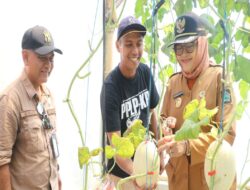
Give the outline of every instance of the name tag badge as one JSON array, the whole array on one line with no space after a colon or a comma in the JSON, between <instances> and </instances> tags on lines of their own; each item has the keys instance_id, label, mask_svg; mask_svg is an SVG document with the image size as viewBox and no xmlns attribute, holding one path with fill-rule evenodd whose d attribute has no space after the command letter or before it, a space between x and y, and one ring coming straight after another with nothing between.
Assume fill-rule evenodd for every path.
<instances>
[{"instance_id":1,"label":"name tag badge","mask_svg":"<svg viewBox=\"0 0 250 190\"><path fill-rule=\"evenodd\" d=\"M57 141L56 134L52 134L51 139L51 144L53 155L55 159L59 157L59 152L58 145Z\"/></svg>"},{"instance_id":2,"label":"name tag badge","mask_svg":"<svg viewBox=\"0 0 250 190\"><path fill-rule=\"evenodd\" d=\"M179 97L175 99L175 103L177 109L178 108L181 106L182 102L182 101L181 97Z\"/></svg>"},{"instance_id":3,"label":"name tag badge","mask_svg":"<svg viewBox=\"0 0 250 190\"><path fill-rule=\"evenodd\" d=\"M231 103L231 93L229 89L226 89L224 94L224 98L222 99L224 99L224 103Z\"/></svg>"}]
</instances>

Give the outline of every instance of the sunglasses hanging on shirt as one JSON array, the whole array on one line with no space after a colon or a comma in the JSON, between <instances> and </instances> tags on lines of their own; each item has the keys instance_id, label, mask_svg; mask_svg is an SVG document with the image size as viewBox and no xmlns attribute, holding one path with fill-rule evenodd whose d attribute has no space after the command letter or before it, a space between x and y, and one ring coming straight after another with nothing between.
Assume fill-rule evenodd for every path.
<instances>
[{"instance_id":1,"label":"sunglasses hanging on shirt","mask_svg":"<svg viewBox=\"0 0 250 190\"><path fill-rule=\"evenodd\" d=\"M36 107L37 111L39 114L40 118L42 121L42 127L45 129L52 129L53 127L50 122L50 120L44 106L41 102L38 102Z\"/></svg>"}]
</instances>

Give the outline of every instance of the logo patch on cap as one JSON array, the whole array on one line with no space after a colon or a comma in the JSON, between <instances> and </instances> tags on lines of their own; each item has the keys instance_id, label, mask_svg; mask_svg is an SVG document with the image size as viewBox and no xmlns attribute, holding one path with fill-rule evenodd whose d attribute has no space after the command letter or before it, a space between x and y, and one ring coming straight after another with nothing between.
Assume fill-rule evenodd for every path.
<instances>
[{"instance_id":1,"label":"logo patch on cap","mask_svg":"<svg viewBox=\"0 0 250 190\"><path fill-rule=\"evenodd\" d=\"M136 23L136 19L132 17L130 17L129 20L129 24L132 24Z\"/></svg>"},{"instance_id":2,"label":"logo patch on cap","mask_svg":"<svg viewBox=\"0 0 250 190\"><path fill-rule=\"evenodd\" d=\"M44 38L45 43L51 43L52 39L50 33L47 31L45 31L43 32Z\"/></svg>"},{"instance_id":3,"label":"logo patch on cap","mask_svg":"<svg viewBox=\"0 0 250 190\"><path fill-rule=\"evenodd\" d=\"M182 33L185 29L185 25L186 23L185 18L184 18L177 20L176 25L176 29L177 33Z\"/></svg>"}]
</instances>

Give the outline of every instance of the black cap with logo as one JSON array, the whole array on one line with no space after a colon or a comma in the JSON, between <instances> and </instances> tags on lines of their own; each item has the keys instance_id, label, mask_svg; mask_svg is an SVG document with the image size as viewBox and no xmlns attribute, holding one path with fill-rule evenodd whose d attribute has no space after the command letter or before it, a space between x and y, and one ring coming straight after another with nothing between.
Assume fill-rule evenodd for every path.
<instances>
[{"instance_id":1,"label":"black cap with logo","mask_svg":"<svg viewBox=\"0 0 250 190\"><path fill-rule=\"evenodd\" d=\"M130 31L136 31L140 32L143 36L146 34L146 28L141 24L139 20L131 16L128 16L121 20L121 21L118 27L117 38L118 41L122 36Z\"/></svg>"},{"instance_id":2,"label":"black cap with logo","mask_svg":"<svg viewBox=\"0 0 250 190\"><path fill-rule=\"evenodd\" d=\"M178 17L175 23L174 34L175 32L175 39L169 46L174 44L183 43L188 43L193 41L197 39L199 35L200 36L206 36L207 34L202 19L195 14L191 12Z\"/></svg>"},{"instance_id":3,"label":"black cap with logo","mask_svg":"<svg viewBox=\"0 0 250 190\"><path fill-rule=\"evenodd\" d=\"M41 55L45 55L53 51L58 52L56 53L62 54L62 51L54 46L54 42L52 37L50 33L45 27L37 25L27 30L24 34L22 41L22 49L25 49L32 50L38 54Z\"/></svg>"}]
</instances>

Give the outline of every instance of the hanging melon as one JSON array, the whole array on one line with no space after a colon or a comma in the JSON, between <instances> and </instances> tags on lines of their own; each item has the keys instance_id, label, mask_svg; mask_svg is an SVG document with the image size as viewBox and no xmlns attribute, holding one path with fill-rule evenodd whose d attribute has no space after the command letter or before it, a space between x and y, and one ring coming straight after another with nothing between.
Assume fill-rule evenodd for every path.
<instances>
[{"instance_id":1,"label":"hanging melon","mask_svg":"<svg viewBox=\"0 0 250 190\"><path fill-rule=\"evenodd\" d=\"M205 161L204 169L206 181L209 187L211 188L210 179L211 181L214 176L214 186L213 190L229 190L233 183L236 173L236 166L234 153L232 147L229 143L224 140L219 148L214 160L213 168L211 168L212 161L212 157L218 144L218 141L213 141L215 142L211 143L207 151Z\"/></svg>"},{"instance_id":2,"label":"hanging melon","mask_svg":"<svg viewBox=\"0 0 250 190\"><path fill-rule=\"evenodd\" d=\"M147 174L147 175L140 177L136 178L136 183L141 187L145 186L146 188L150 187L158 181L159 174L160 168L160 160L159 155L157 151L157 149L155 145L152 141L142 141L137 148L135 153L133 165L134 169L134 175L143 174Z\"/></svg>"}]
</instances>

